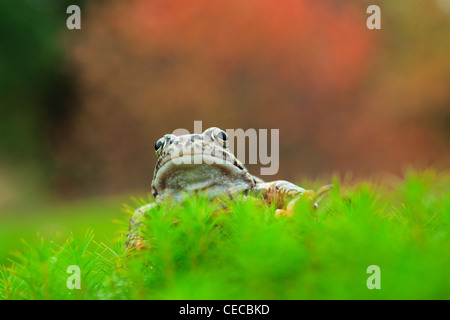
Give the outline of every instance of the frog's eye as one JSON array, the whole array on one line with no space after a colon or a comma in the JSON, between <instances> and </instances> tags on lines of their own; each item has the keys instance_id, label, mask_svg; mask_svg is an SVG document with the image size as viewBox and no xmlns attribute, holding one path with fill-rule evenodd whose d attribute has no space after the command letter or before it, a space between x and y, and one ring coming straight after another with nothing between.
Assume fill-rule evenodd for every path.
<instances>
[{"instance_id":1,"label":"frog's eye","mask_svg":"<svg viewBox=\"0 0 450 320\"><path fill-rule=\"evenodd\" d=\"M155 143L155 147L156 155L159 156L164 147L166 143L166 140L164 136L163 138L161 138Z\"/></svg>"},{"instance_id":2,"label":"frog's eye","mask_svg":"<svg viewBox=\"0 0 450 320\"><path fill-rule=\"evenodd\" d=\"M216 140L226 148L228 147L228 135L222 130L218 130L220 131L215 132L212 136L214 140Z\"/></svg>"}]
</instances>

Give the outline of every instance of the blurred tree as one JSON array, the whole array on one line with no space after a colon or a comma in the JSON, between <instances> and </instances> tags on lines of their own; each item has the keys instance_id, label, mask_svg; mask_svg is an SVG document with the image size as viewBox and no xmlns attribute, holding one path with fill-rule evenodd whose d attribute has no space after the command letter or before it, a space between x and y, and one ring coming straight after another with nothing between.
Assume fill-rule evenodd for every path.
<instances>
[{"instance_id":1,"label":"blurred tree","mask_svg":"<svg viewBox=\"0 0 450 320\"><path fill-rule=\"evenodd\" d=\"M373 1L333 0L326 1L287 0L281 5L275 0L194 0L112 1L78 2L82 9L82 30L66 30L68 1L3 0L0 6L0 118L0 159L37 164L47 174L58 191L66 193L110 192L132 188L148 188L154 164L153 143L163 134L178 128L193 130L193 120L203 120L203 127L280 129L280 171L276 178L315 177L325 172L350 170L363 176L383 171L398 173L405 163L427 164L448 161L449 111L450 100L449 17L442 4L446 1L411 0L408 4L382 0L378 3L382 11L382 30L366 29L366 9ZM256 166L249 166L252 172L257 173Z\"/></svg>"},{"instance_id":2,"label":"blurred tree","mask_svg":"<svg viewBox=\"0 0 450 320\"><path fill-rule=\"evenodd\" d=\"M140 188L148 185L151 179L153 160L153 143L163 134L182 127L192 131L194 120L202 120L205 128L212 125L227 128L279 128L281 136L280 147L281 154L280 177L294 174L315 175L330 168L333 160L329 152L317 143L317 138L322 131L327 135L339 135L340 126L345 126L356 106L350 102L364 84L363 80L371 68L376 38L365 27L365 8L353 1L284 1L282 6L275 0L219 1L194 0L190 1L136 1L129 3L116 2L93 5L85 21L89 27L83 37L73 40L71 53L78 65L81 97L81 108L74 121L73 142L62 149L60 179L64 179L63 168L80 168L79 174L94 182L90 188L98 190L99 185L114 189L131 183Z\"/></svg>"},{"instance_id":3,"label":"blurred tree","mask_svg":"<svg viewBox=\"0 0 450 320\"><path fill-rule=\"evenodd\" d=\"M40 170L44 170L49 173L52 159L51 150L51 137L58 124L69 116L71 104L70 103L74 96L72 91L73 85L70 75L70 69L65 58L61 31L65 28L66 8L70 1L61 1L43 0L39 1L27 0L1 0L0 5L0 119L0 161L26 165L35 165Z\"/></svg>"},{"instance_id":4,"label":"blurred tree","mask_svg":"<svg viewBox=\"0 0 450 320\"><path fill-rule=\"evenodd\" d=\"M378 3L382 10L383 27L378 33L380 38L376 66L370 76L370 83L359 102L358 116L354 124L346 129L347 146L335 154L335 164L338 169L358 168L360 172L370 173L383 170L398 173L406 162L420 167L432 165L445 168L449 167L450 135L450 40L450 14L438 6L439 1L414 0L407 3L400 1L386 1ZM322 137L329 142L339 143L342 137ZM353 159L349 158L349 154L354 155ZM354 139L355 134L360 138Z\"/></svg>"}]
</instances>

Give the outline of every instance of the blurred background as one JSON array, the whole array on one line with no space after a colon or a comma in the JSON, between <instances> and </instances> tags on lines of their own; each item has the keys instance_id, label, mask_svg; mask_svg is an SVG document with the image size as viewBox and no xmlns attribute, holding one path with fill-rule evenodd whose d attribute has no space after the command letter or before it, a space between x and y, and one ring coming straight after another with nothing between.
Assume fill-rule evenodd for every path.
<instances>
[{"instance_id":1,"label":"blurred background","mask_svg":"<svg viewBox=\"0 0 450 320\"><path fill-rule=\"evenodd\" d=\"M200 0L106 1L2 0L0 4L0 242L15 242L18 234L11 226L19 224L34 232L44 230L72 230L78 215L101 226L108 225L112 217L120 217L120 204L135 195L148 195L155 159L153 145L159 137L178 128L185 128L192 132L194 120L203 120L203 127L280 129L280 165L278 174L263 179L316 179L327 175L352 173L354 177L367 178L386 173L400 175L406 166L448 168L450 160L450 0L365 1L347 0L284 0L234 0L218 1ZM373 3L381 7L381 30L368 30L366 8ZM81 30L67 30L67 6L77 4L81 9ZM252 164L250 172L257 174L259 166Z\"/></svg>"}]
</instances>

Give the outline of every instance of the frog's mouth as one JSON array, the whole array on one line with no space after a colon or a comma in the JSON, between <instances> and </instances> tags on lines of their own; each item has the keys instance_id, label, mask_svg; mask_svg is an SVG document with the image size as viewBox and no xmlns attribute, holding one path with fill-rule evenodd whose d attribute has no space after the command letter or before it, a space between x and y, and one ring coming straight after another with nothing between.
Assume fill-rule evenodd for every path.
<instances>
[{"instance_id":1,"label":"frog's mouth","mask_svg":"<svg viewBox=\"0 0 450 320\"><path fill-rule=\"evenodd\" d=\"M154 196L158 198L169 194L177 196L183 192L190 192L200 190L207 190L208 195L214 197L221 193L235 193L247 189L253 185L253 180L247 170L242 165L238 165L234 159L230 157L217 157L213 155L199 154L193 154L191 155L184 155L177 157L172 157L161 164L155 175L153 182L153 186Z\"/></svg>"}]
</instances>

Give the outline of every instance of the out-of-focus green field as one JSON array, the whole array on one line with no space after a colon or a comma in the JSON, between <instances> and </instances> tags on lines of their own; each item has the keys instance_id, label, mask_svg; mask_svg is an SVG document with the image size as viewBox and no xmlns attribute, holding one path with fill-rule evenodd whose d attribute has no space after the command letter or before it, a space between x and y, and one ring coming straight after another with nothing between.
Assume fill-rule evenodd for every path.
<instances>
[{"instance_id":1,"label":"out-of-focus green field","mask_svg":"<svg viewBox=\"0 0 450 320\"><path fill-rule=\"evenodd\" d=\"M107 238L114 236L118 229L117 220L123 220L125 216L123 206L126 203L130 203L130 197L125 197L99 198L88 199L83 201L76 201L60 204L29 206L2 211L0 215L0 265L8 264L8 260L11 256L11 252L23 248L22 239L29 242L35 241L40 236L47 237L59 234L64 237L68 236L72 233L76 236L80 237L85 235L87 229L91 229L95 232L98 239Z\"/></svg>"},{"instance_id":2,"label":"out-of-focus green field","mask_svg":"<svg viewBox=\"0 0 450 320\"><path fill-rule=\"evenodd\" d=\"M267 206L258 199L239 199L228 203L225 211L203 197L191 197L182 205L166 204L149 212L150 218L145 220L147 239L151 240L151 250L124 250L126 218L120 218L120 201L92 202L79 204L65 208L57 220L51 215L52 223L64 225L62 237L28 237L29 241L13 256L12 261L0 270L0 299L450 299L450 280L448 273L450 262L450 175L428 171L423 173L409 172L404 179L375 184L366 182L348 185L335 179L335 188L316 211L306 202L299 201L293 217L274 218L274 208ZM17 248L18 236L51 226L34 218L23 224L2 225L2 230L8 230L5 240L13 243L1 247ZM67 288L67 268L70 264L80 266L81 289ZM380 289L369 289L367 268L373 265L380 267ZM122 225L114 226L110 220L115 217L121 219Z\"/></svg>"}]
</instances>

